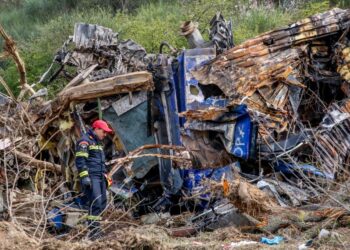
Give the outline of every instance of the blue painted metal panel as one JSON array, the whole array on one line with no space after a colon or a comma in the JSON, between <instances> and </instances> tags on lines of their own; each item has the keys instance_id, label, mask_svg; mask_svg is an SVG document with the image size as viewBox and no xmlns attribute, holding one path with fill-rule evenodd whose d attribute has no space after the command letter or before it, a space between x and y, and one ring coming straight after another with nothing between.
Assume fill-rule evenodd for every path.
<instances>
[{"instance_id":1,"label":"blue painted metal panel","mask_svg":"<svg viewBox=\"0 0 350 250\"><path fill-rule=\"evenodd\" d=\"M183 179L183 190L187 196L198 196L197 201L196 206L202 209L208 208L210 201L212 197L212 193L210 191L210 186L203 184L209 179L214 181L221 182L224 175L227 180L233 180L233 174L232 169L233 165L228 165L230 166L225 166L220 168L214 169L191 169L181 170L181 175ZM196 195L200 194L199 196Z\"/></svg>"},{"instance_id":2,"label":"blue painted metal panel","mask_svg":"<svg viewBox=\"0 0 350 250\"><path fill-rule=\"evenodd\" d=\"M234 138L231 139L235 142L233 144L230 152L235 156L246 160L249 158L250 154L251 140L252 132L252 123L248 113L247 108L245 105L239 105L233 112L240 114L240 116L237 120L235 127Z\"/></svg>"},{"instance_id":3,"label":"blue painted metal panel","mask_svg":"<svg viewBox=\"0 0 350 250\"><path fill-rule=\"evenodd\" d=\"M289 163L282 161L277 161L274 166L275 171L281 172L285 174L298 174L298 172L303 172L305 175L319 177L332 180L333 178L334 180L334 175L326 173L318 169L314 166L309 164L303 163L293 164L295 163Z\"/></svg>"}]
</instances>

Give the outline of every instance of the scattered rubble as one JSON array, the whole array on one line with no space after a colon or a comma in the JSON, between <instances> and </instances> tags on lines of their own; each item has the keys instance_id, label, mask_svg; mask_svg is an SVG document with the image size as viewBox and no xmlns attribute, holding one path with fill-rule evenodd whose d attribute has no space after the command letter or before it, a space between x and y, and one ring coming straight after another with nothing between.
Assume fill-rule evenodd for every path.
<instances>
[{"instance_id":1,"label":"scattered rubble","mask_svg":"<svg viewBox=\"0 0 350 250\"><path fill-rule=\"evenodd\" d=\"M47 89L34 90L37 85L28 86L24 65L12 40L0 26L0 35L5 39L5 50L18 66L22 91L17 100L1 77L0 82L5 88L8 96L0 94L0 217L6 221L0 227L15 227L25 238L32 237L30 243L33 248L53 237L71 242L72 249L79 249L78 241L84 239L87 230L84 223L87 212L74 163L75 143L93 120L103 117L115 132L105 140L107 166L114 185L108 191L109 202L102 221L105 237L95 245L97 249L105 244L115 247L211 247L233 249L238 246L259 244L261 238L268 244L288 244L292 239L288 231L299 237L302 232L311 241L299 246L305 249L332 234L328 230L349 225L350 217L348 193L350 137L350 33L350 10L334 9L260 35L237 46L233 44L232 25L219 13L211 20L210 41L205 41L198 29L198 24L188 21L181 26L181 34L188 39L190 49L179 51L163 42L159 54L148 54L142 46L131 40L122 41L113 30L96 25L76 23L73 34L57 53L50 67L40 78L40 84L49 84L57 77L64 77L67 83L54 99L47 101ZM204 231L230 229L237 236L225 238L225 244L189 241ZM53 240L51 248L66 248L68 243ZM164 235L164 239L149 238L145 232L152 233ZM180 244L172 242L178 237L191 237ZM173 54L163 54L162 46L168 46ZM86 241L84 247L92 247Z\"/></svg>"}]
</instances>

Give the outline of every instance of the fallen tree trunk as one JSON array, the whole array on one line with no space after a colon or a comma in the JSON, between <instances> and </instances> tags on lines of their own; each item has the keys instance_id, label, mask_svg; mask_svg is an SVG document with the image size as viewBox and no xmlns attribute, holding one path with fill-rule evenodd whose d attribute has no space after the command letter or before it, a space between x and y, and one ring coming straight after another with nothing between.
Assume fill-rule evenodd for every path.
<instances>
[{"instance_id":1,"label":"fallen tree trunk","mask_svg":"<svg viewBox=\"0 0 350 250\"><path fill-rule=\"evenodd\" d=\"M348 217L349 213L347 210L340 208L326 208L314 211L310 211L296 208L286 207L281 207L270 197L263 191L239 177L232 182L224 182L220 184L214 184L214 189L220 188L225 196L250 222L254 226L247 226L240 229L244 231L258 230L267 233L275 233L280 229L290 227L296 228L300 231L305 231L309 234L314 236L323 225L333 225L338 221L345 223L349 221ZM326 223L319 223L323 221Z\"/></svg>"}]
</instances>

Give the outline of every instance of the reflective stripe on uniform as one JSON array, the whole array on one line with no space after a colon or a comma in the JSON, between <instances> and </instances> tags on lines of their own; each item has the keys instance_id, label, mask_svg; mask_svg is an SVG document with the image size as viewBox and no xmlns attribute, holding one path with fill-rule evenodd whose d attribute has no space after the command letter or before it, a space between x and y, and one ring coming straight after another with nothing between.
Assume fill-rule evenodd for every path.
<instances>
[{"instance_id":1,"label":"reflective stripe on uniform","mask_svg":"<svg viewBox=\"0 0 350 250\"><path fill-rule=\"evenodd\" d=\"M86 152L79 151L77 152L76 153L76 157L83 157L88 158L89 154Z\"/></svg>"},{"instance_id":2,"label":"reflective stripe on uniform","mask_svg":"<svg viewBox=\"0 0 350 250\"><path fill-rule=\"evenodd\" d=\"M89 171L85 170L79 173L79 177L82 177L80 178L87 176L88 176L88 172Z\"/></svg>"},{"instance_id":3,"label":"reflective stripe on uniform","mask_svg":"<svg viewBox=\"0 0 350 250\"><path fill-rule=\"evenodd\" d=\"M101 216L88 215L87 218L89 220L95 221L103 219L101 217Z\"/></svg>"},{"instance_id":4,"label":"reflective stripe on uniform","mask_svg":"<svg viewBox=\"0 0 350 250\"><path fill-rule=\"evenodd\" d=\"M89 145L88 148L90 150L103 150L103 147L100 145Z\"/></svg>"}]
</instances>

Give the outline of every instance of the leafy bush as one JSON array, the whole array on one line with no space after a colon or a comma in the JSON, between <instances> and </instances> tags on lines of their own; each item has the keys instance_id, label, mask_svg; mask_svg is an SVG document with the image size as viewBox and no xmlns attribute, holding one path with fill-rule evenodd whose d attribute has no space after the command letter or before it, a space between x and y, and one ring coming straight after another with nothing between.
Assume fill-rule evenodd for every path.
<instances>
[{"instance_id":1,"label":"leafy bush","mask_svg":"<svg viewBox=\"0 0 350 250\"><path fill-rule=\"evenodd\" d=\"M186 20L182 7L178 4L168 4L160 3L158 4L151 4L145 5L139 8L138 11L131 15L119 12L114 19L117 25L116 31L119 31L121 39L132 39L144 46L147 51L153 53L158 53L160 44L162 41L166 41L175 47L180 48L186 46L186 40L179 36L179 28L181 23Z\"/></svg>"},{"instance_id":2,"label":"leafy bush","mask_svg":"<svg viewBox=\"0 0 350 250\"><path fill-rule=\"evenodd\" d=\"M235 42L238 44L248 39L256 36L262 33L273 29L279 26L282 26L287 24L293 22L294 18L293 14L285 12L278 8L274 9L259 7L260 8L253 9L241 14L233 19L233 23L238 25L234 27L234 34Z\"/></svg>"},{"instance_id":3,"label":"leafy bush","mask_svg":"<svg viewBox=\"0 0 350 250\"><path fill-rule=\"evenodd\" d=\"M330 2L326 0L311 0L304 4L303 8L300 9L299 14L299 15L301 18L308 17L314 14L326 11L327 10L330 8Z\"/></svg>"}]
</instances>

